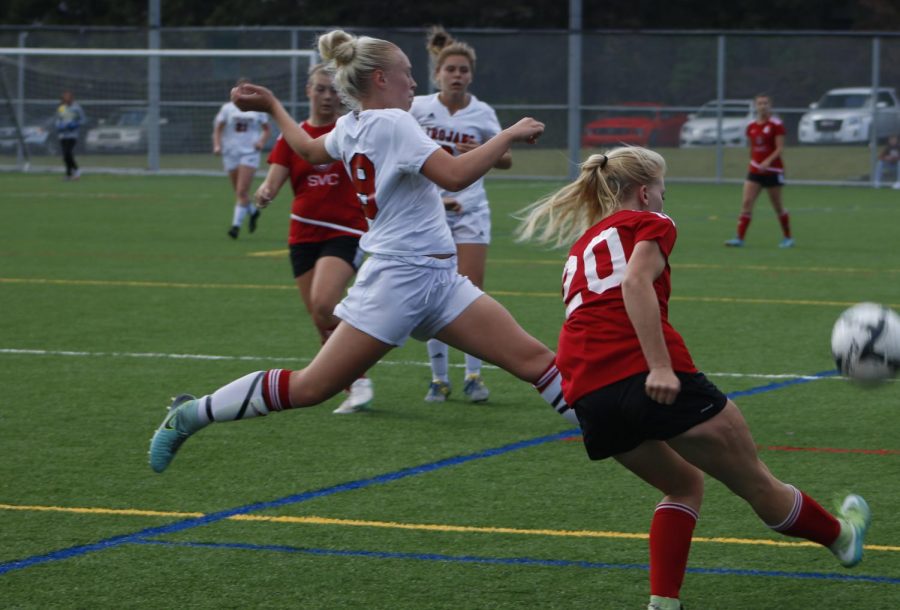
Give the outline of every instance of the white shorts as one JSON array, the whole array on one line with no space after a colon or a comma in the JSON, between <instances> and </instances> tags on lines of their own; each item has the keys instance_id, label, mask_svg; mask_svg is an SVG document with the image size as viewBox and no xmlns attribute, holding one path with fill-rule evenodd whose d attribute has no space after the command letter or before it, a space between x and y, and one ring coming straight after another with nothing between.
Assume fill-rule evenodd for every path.
<instances>
[{"instance_id":1,"label":"white shorts","mask_svg":"<svg viewBox=\"0 0 900 610\"><path fill-rule=\"evenodd\" d=\"M392 257L372 255L363 264L346 297L335 307L334 315L359 330L385 343L397 346L403 345L409 336L421 341L429 339L455 319L473 302L484 293L468 279L458 274L456 257L441 259L425 256Z\"/></svg>"},{"instance_id":2,"label":"white shorts","mask_svg":"<svg viewBox=\"0 0 900 610\"><path fill-rule=\"evenodd\" d=\"M255 169L259 166L260 160L260 151L255 151L251 153L227 153L223 152L222 157L224 168L226 172L230 172L234 170L240 165L251 167Z\"/></svg>"},{"instance_id":3,"label":"white shorts","mask_svg":"<svg viewBox=\"0 0 900 610\"><path fill-rule=\"evenodd\" d=\"M447 212L447 221L455 244L489 244L491 232L491 219L489 207L485 206L470 212L464 210L460 213Z\"/></svg>"}]
</instances>

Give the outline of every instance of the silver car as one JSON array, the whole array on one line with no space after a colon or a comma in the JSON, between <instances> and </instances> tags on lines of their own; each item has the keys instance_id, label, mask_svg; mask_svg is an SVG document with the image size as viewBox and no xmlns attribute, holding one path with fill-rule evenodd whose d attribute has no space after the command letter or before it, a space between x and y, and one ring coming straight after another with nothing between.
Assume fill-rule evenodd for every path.
<instances>
[{"instance_id":1,"label":"silver car","mask_svg":"<svg viewBox=\"0 0 900 610\"><path fill-rule=\"evenodd\" d=\"M798 138L801 143L816 144L866 143L871 139L873 123L875 127L875 136L880 140L892 134L900 134L900 107L895 90L891 88L879 88L873 96L873 89L868 87L830 89L820 100L810 105L811 110L802 116L798 128Z\"/></svg>"},{"instance_id":2,"label":"silver car","mask_svg":"<svg viewBox=\"0 0 900 610\"><path fill-rule=\"evenodd\" d=\"M690 114L687 122L682 126L679 141L681 147L702 146L714 145L720 142L726 146L747 146L746 129L749 123L755 119L755 108L753 99L726 99L721 102L722 123L720 135L718 121L720 105L718 100L712 100L704 104L696 113Z\"/></svg>"}]
</instances>

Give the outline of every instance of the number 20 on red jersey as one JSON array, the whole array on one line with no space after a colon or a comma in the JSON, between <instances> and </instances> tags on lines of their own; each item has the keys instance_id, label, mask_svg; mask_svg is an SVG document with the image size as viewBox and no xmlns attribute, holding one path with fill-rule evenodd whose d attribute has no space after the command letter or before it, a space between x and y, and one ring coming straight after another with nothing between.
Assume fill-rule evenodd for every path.
<instances>
[{"instance_id":1,"label":"number 20 on red jersey","mask_svg":"<svg viewBox=\"0 0 900 610\"><path fill-rule=\"evenodd\" d=\"M578 272L579 255L570 255L565 265L563 275L563 299L566 306L566 319L583 303L585 290L597 294L601 294L609 289L620 285L624 277L627 262L617 227L609 227L590 240L580 257L583 262L583 278ZM598 269L597 256L598 249L608 257L604 268L611 268L610 272L601 277ZM576 290L573 295L573 282Z\"/></svg>"}]
</instances>

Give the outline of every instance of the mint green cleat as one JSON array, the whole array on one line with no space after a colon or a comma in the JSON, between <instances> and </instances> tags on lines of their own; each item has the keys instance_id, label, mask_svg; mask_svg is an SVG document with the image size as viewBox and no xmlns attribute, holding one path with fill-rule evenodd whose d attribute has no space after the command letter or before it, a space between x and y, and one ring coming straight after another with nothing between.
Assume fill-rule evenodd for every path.
<instances>
[{"instance_id":1,"label":"mint green cleat","mask_svg":"<svg viewBox=\"0 0 900 610\"><path fill-rule=\"evenodd\" d=\"M185 440L195 432L203 427L197 420L196 413L196 400L194 396L187 394L183 394L174 398L167 414L162 423L152 437L149 452L149 462L152 469L157 473L161 473L166 469Z\"/></svg>"},{"instance_id":2,"label":"mint green cleat","mask_svg":"<svg viewBox=\"0 0 900 610\"><path fill-rule=\"evenodd\" d=\"M844 567L853 567L861 561L864 550L864 539L871 522L871 512L867 503L860 495L850 494L843 501L838 511L838 519L841 524L841 532L830 550L834 553Z\"/></svg>"}]
</instances>

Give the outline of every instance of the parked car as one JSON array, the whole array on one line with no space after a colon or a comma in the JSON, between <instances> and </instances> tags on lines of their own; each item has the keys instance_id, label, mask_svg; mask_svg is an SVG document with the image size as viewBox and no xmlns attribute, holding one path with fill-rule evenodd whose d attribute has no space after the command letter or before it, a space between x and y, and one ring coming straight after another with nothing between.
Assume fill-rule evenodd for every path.
<instances>
[{"instance_id":1,"label":"parked car","mask_svg":"<svg viewBox=\"0 0 900 610\"><path fill-rule=\"evenodd\" d=\"M55 154L58 149L58 138L52 123L52 119L48 119L42 122L38 121L27 121L22 127L22 136L30 154ZM15 154L19 143L19 138L16 127L11 117L5 116L0 119L0 153L9 154Z\"/></svg>"},{"instance_id":2,"label":"parked car","mask_svg":"<svg viewBox=\"0 0 900 610\"><path fill-rule=\"evenodd\" d=\"M890 135L900 133L900 105L894 88L880 88L873 93L873 89L869 87L831 89L820 100L809 105L811 110L802 116L798 128L798 138L801 143L864 143L870 140L873 122L875 118L875 135L880 141ZM877 114L873 112L873 99L875 109Z\"/></svg>"},{"instance_id":3,"label":"parked car","mask_svg":"<svg viewBox=\"0 0 900 610\"><path fill-rule=\"evenodd\" d=\"M125 107L117 110L107 119L100 119L98 126L88 131L86 139L86 151L91 152L116 152L127 153L144 152L147 148L147 132L148 110L144 107ZM164 151L176 152L184 149L190 136L189 125L173 121L162 115L159 120L160 130L160 148Z\"/></svg>"},{"instance_id":4,"label":"parked car","mask_svg":"<svg viewBox=\"0 0 900 610\"><path fill-rule=\"evenodd\" d=\"M666 109L661 103L645 102L628 102L623 104L627 109L607 111L604 115L590 122L585 125L581 143L582 147L604 147L622 144L646 146L678 146L681 127L687 119L687 114Z\"/></svg>"},{"instance_id":5,"label":"parked car","mask_svg":"<svg viewBox=\"0 0 900 610\"><path fill-rule=\"evenodd\" d=\"M684 147L710 145L714 145L721 141L724 146L747 146L745 131L749 123L755 119L755 107L753 99L725 99L721 103L722 116L721 137L718 137L718 126L719 104L718 100L712 100L702 105L697 112L688 115L688 121L682 126L680 136L680 146Z\"/></svg>"}]
</instances>

